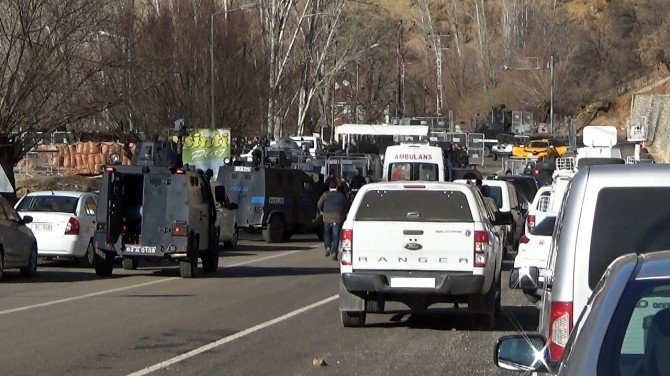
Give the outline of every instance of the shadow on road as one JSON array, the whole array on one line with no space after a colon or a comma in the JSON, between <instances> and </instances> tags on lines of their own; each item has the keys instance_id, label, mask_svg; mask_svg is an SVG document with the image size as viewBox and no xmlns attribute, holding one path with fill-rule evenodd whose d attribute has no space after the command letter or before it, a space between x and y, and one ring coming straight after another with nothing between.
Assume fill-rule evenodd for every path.
<instances>
[{"instance_id":1,"label":"shadow on road","mask_svg":"<svg viewBox=\"0 0 670 376\"><path fill-rule=\"evenodd\" d=\"M250 244L238 245L234 250L230 251L223 251L221 254L225 256L227 253L240 252L268 252L289 251L296 250L301 251L314 249L313 247L290 245L292 244L272 244L260 243L258 244Z\"/></svg>"},{"instance_id":2,"label":"shadow on road","mask_svg":"<svg viewBox=\"0 0 670 376\"><path fill-rule=\"evenodd\" d=\"M536 331L538 323L538 312L536 308L528 306L506 306L501 308L494 327L490 328L485 325L485 316L471 313L467 308L435 308L415 311L405 310L393 310L385 311L384 315L392 315L387 322L372 323L365 326L369 327L385 328L394 327L405 327L413 329L426 329L448 331L456 330L461 331L506 331L521 332Z\"/></svg>"},{"instance_id":3,"label":"shadow on road","mask_svg":"<svg viewBox=\"0 0 670 376\"><path fill-rule=\"evenodd\" d=\"M103 278L97 276L92 269L76 268L69 270L43 270L38 267L37 274L33 277L22 277L18 271L4 271L2 278L2 283L38 283L61 282L78 282L98 280ZM109 277L105 277L105 279L115 279L129 277L133 275L126 275L114 274Z\"/></svg>"},{"instance_id":4,"label":"shadow on road","mask_svg":"<svg viewBox=\"0 0 670 376\"><path fill-rule=\"evenodd\" d=\"M339 264L334 263L334 267L271 267L249 266L242 266L219 269L215 275L211 277L226 278L237 278L260 277L289 276L311 275L334 274L340 274ZM205 274L204 277L209 276Z\"/></svg>"}]
</instances>

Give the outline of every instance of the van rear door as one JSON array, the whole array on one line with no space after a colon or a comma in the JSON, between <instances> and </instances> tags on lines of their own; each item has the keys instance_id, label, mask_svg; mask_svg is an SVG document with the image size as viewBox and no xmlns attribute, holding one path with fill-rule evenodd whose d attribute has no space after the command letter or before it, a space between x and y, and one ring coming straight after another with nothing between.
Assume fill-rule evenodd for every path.
<instances>
[{"instance_id":1,"label":"van rear door","mask_svg":"<svg viewBox=\"0 0 670 376\"><path fill-rule=\"evenodd\" d=\"M353 228L353 270L467 271L473 271L474 262L473 253L475 226L467 196L462 191L445 189L435 190L421 189L381 190L368 190L356 210Z\"/></svg>"}]
</instances>

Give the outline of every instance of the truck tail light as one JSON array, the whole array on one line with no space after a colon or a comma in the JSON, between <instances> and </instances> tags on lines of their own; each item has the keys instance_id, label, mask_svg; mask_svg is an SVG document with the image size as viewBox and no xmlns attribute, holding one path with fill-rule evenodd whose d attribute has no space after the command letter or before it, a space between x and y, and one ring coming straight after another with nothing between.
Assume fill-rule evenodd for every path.
<instances>
[{"instance_id":1,"label":"truck tail light","mask_svg":"<svg viewBox=\"0 0 670 376\"><path fill-rule=\"evenodd\" d=\"M187 222L179 221L175 221L172 228L172 235L175 236L187 236L188 232L188 227Z\"/></svg>"},{"instance_id":2,"label":"truck tail light","mask_svg":"<svg viewBox=\"0 0 670 376\"><path fill-rule=\"evenodd\" d=\"M342 229L340 239L339 249L341 256L341 265L351 266L353 258L353 229Z\"/></svg>"},{"instance_id":3,"label":"truck tail light","mask_svg":"<svg viewBox=\"0 0 670 376\"><path fill-rule=\"evenodd\" d=\"M106 172L112 174L114 174L116 172L116 168L111 166L107 166L105 169Z\"/></svg>"},{"instance_id":4,"label":"truck tail light","mask_svg":"<svg viewBox=\"0 0 670 376\"><path fill-rule=\"evenodd\" d=\"M486 263L487 253L489 249L489 243L488 234L484 231L474 231L474 267L478 268L482 268L486 267Z\"/></svg>"},{"instance_id":5,"label":"truck tail light","mask_svg":"<svg viewBox=\"0 0 670 376\"><path fill-rule=\"evenodd\" d=\"M65 230L64 234L67 235L79 235L80 231L80 224L78 220L74 217L70 217L70 218L65 228Z\"/></svg>"},{"instance_id":6,"label":"truck tail light","mask_svg":"<svg viewBox=\"0 0 670 376\"><path fill-rule=\"evenodd\" d=\"M530 243L529 242L530 240L525 234L523 235L519 238L519 243L524 244Z\"/></svg>"},{"instance_id":7,"label":"truck tail light","mask_svg":"<svg viewBox=\"0 0 670 376\"><path fill-rule=\"evenodd\" d=\"M551 302L550 318L549 323L549 347L551 358L554 360L559 361L561 358L573 327L573 302Z\"/></svg>"},{"instance_id":8,"label":"truck tail light","mask_svg":"<svg viewBox=\"0 0 670 376\"><path fill-rule=\"evenodd\" d=\"M529 215L528 218L528 225L529 231L532 231L534 229L536 222L536 216L534 215Z\"/></svg>"}]
</instances>

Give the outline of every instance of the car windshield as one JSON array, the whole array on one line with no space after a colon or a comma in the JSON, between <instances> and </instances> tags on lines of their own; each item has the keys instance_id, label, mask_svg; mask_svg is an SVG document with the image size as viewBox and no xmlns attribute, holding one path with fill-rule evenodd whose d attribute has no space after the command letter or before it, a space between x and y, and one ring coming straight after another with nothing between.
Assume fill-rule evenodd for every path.
<instances>
[{"instance_id":1,"label":"car windshield","mask_svg":"<svg viewBox=\"0 0 670 376\"><path fill-rule=\"evenodd\" d=\"M371 190L366 193L358 208L355 217L356 221L395 221L404 222L408 221L417 222L472 222L473 218L467 198L464 193L456 191L427 191L405 190L400 191L392 190Z\"/></svg>"},{"instance_id":2,"label":"car windshield","mask_svg":"<svg viewBox=\"0 0 670 376\"><path fill-rule=\"evenodd\" d=\"M670 279L665 278L631 282L626 288L605 336L599 357L598 374L606 375L670 375L670 362L667 357L670 352Z\"/></svg>"},{"instance_id":3,"label":"car windshield","mask_svg":"<svg viewBox=\"0 0 670 376\"><path fill-rule=\"evenodd\" d=\"M18 206L17 211L51 212L66 213L75 213L79 198L75 197L52 195L47 196L29 196L22 200Z\"/></svg>"},{"instance_id":4,"label":"car windshield","mask_svg":"<svg viewBox=\"0 0 670 376\"><path fill-rule=\"evenodd\" d=\"M397 162L389 164L389 173L390 181L438 181L438 165L430 163Z\"/></svg>"},{"instance_id":5,"label":"car windshield","mask_svg":"<svg viewBox=\"0 0 670 376\"><path fill-rule=\"evenodd\" d=\"M545 148L549 147L549 143L545 141L532 141L529 143L529 147L541 148Z\"/></svg>"},{"instance_id":6,"label":"car windshield","mask_svg":"<svg viewBox=\"0 0 670 376\"><path fill-rule=\"evenodd\" d=\"M532 235L541 236L552 236L555 223L557 217L551 216L553 217L547 217L543 220L536 226L535 226L531 232Z\"/></svg>"}]
</instances>

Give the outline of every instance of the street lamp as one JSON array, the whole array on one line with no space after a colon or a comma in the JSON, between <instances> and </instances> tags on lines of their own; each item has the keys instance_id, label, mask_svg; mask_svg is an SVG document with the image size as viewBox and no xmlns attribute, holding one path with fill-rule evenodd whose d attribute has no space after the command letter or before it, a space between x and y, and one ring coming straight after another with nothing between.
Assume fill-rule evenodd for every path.
<instances>
[{"instance_id":1,"label":"street lamp","mask_svg":"<svg viewBox=\"0 0 670 376\"><path fill-rule=\"evenodd\" d=\"M257 3L247 3L239 6L239 7L223 11L212 13L210 17L210 95L211 123L210 125L211 129L215 129L215 116L214 93L214 73L215 75L214 66L214 17L218 15L226 15L233 12L240 11L257 7Z\"/></svg>"},{"instance_id":2,"label":"street lamp","mask_svg":"<svg viewBox=\"0 0 670 376\"><path fill-rule=\"evenodd\" d=\"M550 123L551 133L554 134L554 66L555 68L554 54L551 54L548 63L546 67L510 67L506 65L503 66L503 70L543 70L550 69ZM528 59L533 59L537 60L540 58L525 58Z\"/></svg>"}]
</instances>

